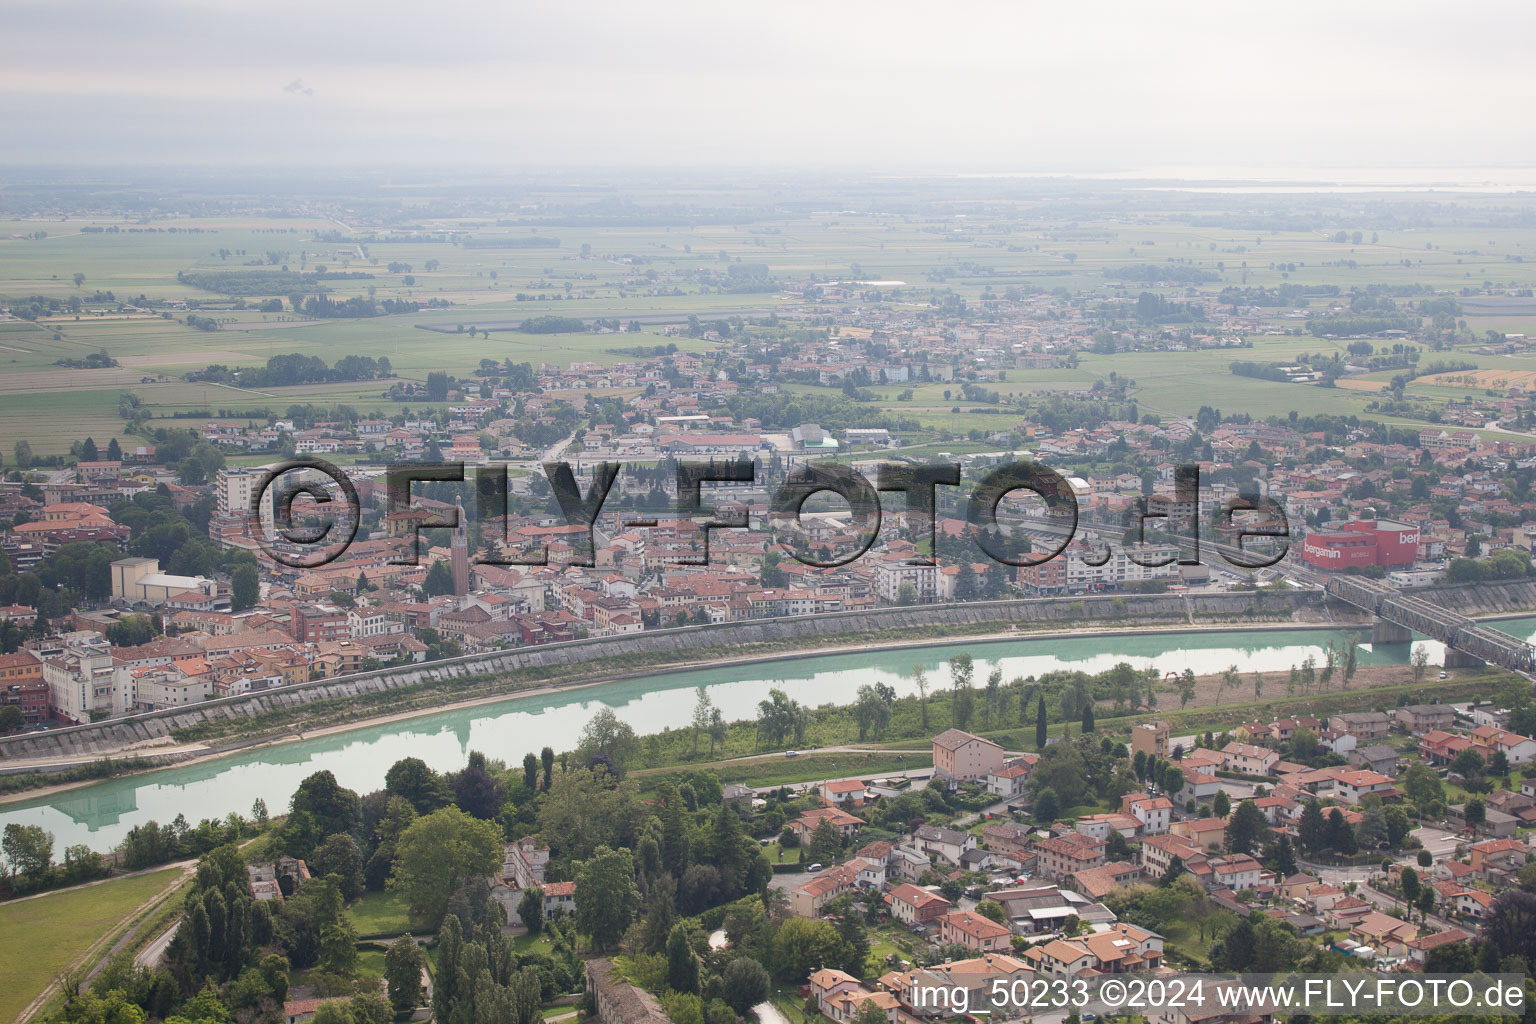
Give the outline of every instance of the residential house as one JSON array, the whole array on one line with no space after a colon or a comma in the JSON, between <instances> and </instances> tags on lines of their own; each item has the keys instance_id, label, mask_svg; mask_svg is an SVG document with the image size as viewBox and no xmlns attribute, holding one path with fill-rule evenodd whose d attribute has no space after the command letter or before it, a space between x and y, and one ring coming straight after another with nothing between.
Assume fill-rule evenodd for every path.
<instances>
[{"instance_id":1,"label":"residential house","mask_svg":"<svg viewBox=\"0 0 1536 1024\"><path fill-rule=\"evenodd\" d=\"M909 884L902 884L893 888L886 894L891 908L891 916L909 926L921 926L935 921L954 906L948 900L934 892Z\"/></svg>"},{"instance_id":2,"label":"residential house","mask_svg":"<svg viewBox=\"0 0 1536 1024\"><path fill-rule=\"evenodd\" d=\"M1105 842L1074 831L1063 835L1042 840L1035 844L1039 874L1051 880L1059 881L1078 871L1102 865L1106 861Z\"/></svg>"},{"instance_id":3,"label":"residential house","mask_svg":"<svg viewBox=\"0 0 1536 1024\"><path fill-rule=\"evenodd\" d=\"M960 866L965 852L976 848L978 838L973 834L934 826L922 825L914 833L914 841L918 848L930 856L937 857L956 867Z\"/></svg>"},{"instance_id":4,"label":"residential house","mask_svg":"<svg viewBox=\"0 0 1536 1024\"><path fill-rule=\"evenodd\" d=\"M932 747L935 775L952 783L982 779L1003 766L1005 759L1004 749L993 741L956 729L948 729L932 739Z\"/></svg>"},{"instance_id":5,"label":"residential house","mask_svg":"<svg viewBox=\"0 0 1536 1024\"><path fill-rule=\"evenodd\" d=\"M1135 817L1139 823L1138 832L1143 835L1159 834L1167 831L1170 826L1173 804L1167 797L1133 793L1122 796L1122 812Z\"/></svg>"},{"instance_id":6,"label":"residential house","mask_svg":"<svg viewBox=\"0 0 1536 1024\"><path fill-rule=\"evenodd\" d=\"M939 918L940 925L939 938L944 945L955 944L976 952L1003 952L1011 949L1011 929L973 911L952 911Z\"/></svg>"},{"instance_id":7,"label":"residential house","mask_svg":"<svg viewBox=\"0 0 1536 1024\"><path fill-rule=\"evenodd\" d=\"M1352 734L1361 742L1383 739L1388 735L1391 720L1385 712L1373 711L1340 713L1331 717L1328 723L1329 727L1338 731Z\"/></svg>"},{"instance_id":8,"label":"residential house","mask_svg":"<svg viewBox=\"0 0 1536 1024\"><path fill-rule=\"evenodd\" d=\"M1454 722L1454 712L1450 705L1434 703L1432 704L1414 704L1396 708L1393 713L1396 723L1412 735L1422 735L1432 730L1449 730Z\"/></svg>"},{"instance_id":9,"label":"residential house","mask_svg":"<svg viewBox=\"0 0 1536 1024\"><path fill-rule=\"evenodd\" d=\"M1224 770L1259 776L1268 775L1273 767L1281 759L1278 752L1268 748L1234 741L1227 744L1222 750Z\"/></svg>"}]
</instances>

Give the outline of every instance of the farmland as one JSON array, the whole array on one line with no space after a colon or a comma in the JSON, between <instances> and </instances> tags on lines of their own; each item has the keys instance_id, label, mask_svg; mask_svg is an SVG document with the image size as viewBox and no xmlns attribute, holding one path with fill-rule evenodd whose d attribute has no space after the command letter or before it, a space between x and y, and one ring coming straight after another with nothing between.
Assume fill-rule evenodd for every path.
<instances>
[{"instance_id":1,"label":"farmland","mask_svg":"<svg viewBox=\"0 0 1536 1024\"><path fill-rule=\"evenodd\" d=\"M1460 289L1489 282L1525 289L1536 283L1536 233L1516 227L1434 227L1366 232L1343 242L1322 230L1239 230L1224 198L1192 193L1120 194L1136 216L1058 220L1044 199L1075 199L1069 185L1045 185L1037 196L1016 184L935 186L931 202L892 192L827 199L806 183L772 203L753 188L713 190L634 186L625 202L692 212L662 219L606 217L550 187L521 189L522 208L575 210L564 217L423 217L400 229L312 215L274 217L267 211L141 219L101 216L0 220L0 299L80 299L81 312L0 323L0 436L28 440L38 454L62 453L83 436L124 438L119 397L134 394L155 420L179 414L342 403L367 416L401 412L379 380L245 390L186 378L213 363L246 368L293 351L333 362L347 355L387 356L399 380L421 382L435 369L465 376L484 358L553 365L618 362L636 348L671 342L684 351L705 352L711 343L685 332L663 339L665 322L779 315L814 324L826 310L784 282L856 280L881 282L920 319L963 302L978 315L1010 287L1072 296L1094 290L1131 300L1147 287L1174 298L1224 289L1312 286ZM1302 387L1227 373L1233 359L1283 363L1302 353L1342 353L1346 342L1272 326L1239 339L1246 347L1098 354L1085 349L1071 367L1010 371L993 387L1004 400L1089 388L1112 375L1135 382L1128 393L1144 411L1177 417L1208 403L1261 416L1321 413L1361 416L1387 386L1391 372L1349 378L1332 388ZM197 287L265 275L285 281L316 274L332 300L438 302L415 313L321 320L255 309L260 298L288 299L287 293L219 293ZM923 428L910 441L944 443L999 429L1001 418L933 383L872 387L871 405L910 414ZM1536 356L1458 353L1478 370L1422 377L1405 390L1427 412L1474 393L1536 382ZM1482 295L1464 307L1465 330L1524 334L1536 330L1536 300ZM642 333L523 334L510 325L543 314L641 322ZM114 305L140 297L189 303L211 331L188 324L188 312L120 313ZM721 286L737 263L764 264L778 288L741 290ZM1192 276L1186 286L1141 283L1145 268L1173 263ZM118 364L98 370L56 366L104 351ZM1418 421L1395 414L1377 418L1410 425Z\"/></svg>"}]
</instances>

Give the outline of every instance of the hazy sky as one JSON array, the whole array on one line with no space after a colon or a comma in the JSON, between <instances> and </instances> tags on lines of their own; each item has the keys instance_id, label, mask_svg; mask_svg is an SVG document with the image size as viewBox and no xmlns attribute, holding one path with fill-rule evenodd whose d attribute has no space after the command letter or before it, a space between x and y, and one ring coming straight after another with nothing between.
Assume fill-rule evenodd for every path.
<instances>
[{"instance_id":1,"label":"hazy sky","mask_svg":"<svg viewBox=\"0 0 1536 1024\"><path fill-rule=\"evenodd\" d=\"M6 0L0 7L0 163L380 164L506 167L584 163L687 166L760 164L876 170L1090 170L1178 165L1532 166L1530 43L1536 12L1530 3L1302 2L1031 3L701 2L498 2L353 0Z\"/></svg>"}]
</instances>

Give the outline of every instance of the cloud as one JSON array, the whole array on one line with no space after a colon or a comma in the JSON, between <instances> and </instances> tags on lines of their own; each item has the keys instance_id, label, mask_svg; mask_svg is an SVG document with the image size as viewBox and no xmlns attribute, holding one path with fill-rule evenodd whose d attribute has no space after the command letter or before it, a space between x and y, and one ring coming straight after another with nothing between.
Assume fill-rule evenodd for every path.
<instances>
[{"instance_id":1,"label":"cloud","mask_svg":"<svg viewBox=\"0 0 1536 1024\"><path fill-rule=\"evenodd\" d=\"M1434 159L1529 166L1536 128L1525 110L1530 92L1526 41L1536 29L1536 5L1509 0L1462 6L1452 18L1434 0L1292 0L1284 12L1214 0L1152 6L1138 0L1058 5L982 0L940 9L916 0L789 0L755 5L676 0L658 6L606 0L571 6L437 0L427 32L412 0L125 0L6 0L7 59L0 63L0 135L27 139L26 152L8 158L40 163L95 151L94 162L169 158L152 125L173 133L170 155L230 161L360 161L386 167L452 152L454 161L494 165L620 163L1067 171L1191 164L1381 166ZM282 124L281 137L256 139L251 124ZM276 25L303 25L276 44Z\"/></svg>"}]
</instances>

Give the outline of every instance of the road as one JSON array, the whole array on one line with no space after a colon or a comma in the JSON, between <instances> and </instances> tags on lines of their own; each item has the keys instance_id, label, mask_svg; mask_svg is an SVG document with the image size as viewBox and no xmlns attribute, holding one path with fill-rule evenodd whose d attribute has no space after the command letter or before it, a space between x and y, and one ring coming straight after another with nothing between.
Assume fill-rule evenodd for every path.
<instances>
[{"instance_id":1,"label":"road","mask_svg":"<svg viewBox=\"0 0 1536 1024\"><path fill-rule=\"evenodd\" d=\"M178 931L181 923L180 918L143 948L134 958L135 965L151 970L157 966L163 957L166 950Z\"/></svg>"}]
</instances>

